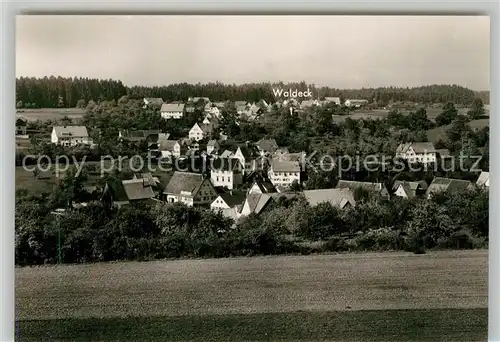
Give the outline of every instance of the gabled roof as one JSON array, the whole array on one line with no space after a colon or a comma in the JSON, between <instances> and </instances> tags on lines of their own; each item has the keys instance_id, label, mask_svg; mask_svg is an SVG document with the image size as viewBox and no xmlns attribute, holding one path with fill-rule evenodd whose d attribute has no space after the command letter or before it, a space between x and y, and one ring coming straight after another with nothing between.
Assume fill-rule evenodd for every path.
<instances>
[{"instance_id":1,"label":"gabled roof","mask_svg":"<svg viewBox=\"0 0 500 342\"><path fill-rule=\"evenodd\" d=\"M226 192L228 193L223 193L219 195L224 202L230 207L232 208L237 206L241 206L245 201L246 197L245 194L240 191L233 191L232 193Z\"/></svg>"},{"instance_id":2,"label":"gabled roof","mask_svg":"<svg viewBox=\"0 0 500 342\"><path fill-rule=\"evenodd\" d=\"M183 191L190 192L191 194L195 194L201 186L204 180L203 174L175 171L168 183L165 189L164 194L174 194L179 195Z\"/></svg>"},{"instance_id":3,"label":"gabled roof","mask_svg":"<svg viewBox=\"0 0 500 342\"><path fill-rule=\"evenodd\" d=\"M436 149L436 154L442 158L447 158L451 156L450 151L447 149Z\"/></svg>"},{"instance_id":4,"label":"gabled roof","mask_svg":"<svg viewBox=\"0 0 500 342\"><path fill-rule=\"evenodd\" d=\"M482 171L477 180L476 183L479 186L484 186L489 187L489 172Z\"/></svg>"},{"instance_id":5,"label":"gabled roof","mask_svg":"<svg viewBox=\"0 0 500 342\"><path fill-rule=\"evenodd\" d=\"M281 160L277 158L274 158L271 162L271 170L274 172L299 172L301 171L300 164L296 161Z\"/></svg>"},{"instance_id":6,"label":"gabled roof","mask_svg":"<svg viewBox=\"0 0 500 342\"><path fill-rule=\"evenodd\" d=\"M156 106L161 106L164 102L165 101L161 98L144 98L145 102L147 102Z\"/></svg>"},{"instance_id":7,"label":"gabled roof","mask_svg":"<svg viewBox=\"0 0 500 342\"><path fill-rule=\"evenodd\" d=\"M457 191L469 189L472 183L466 180L454 179L435 177L432 182L429 186L427 190L427 195L428 195L434 192L449 191Z\"/></svg>"},{"instance_id":8,"label":"gabled roof","mask_svg":"<svg viewBox=\"0 0 500 342\"><path fill-rule=\"evenodd\" d=\"M210 165L212 172L223 171L240 171L242 167L242 166L239 160L234 158L215 158L210 161Z\"/></svg>"},{"instance_id":9,"label":"gabled roof","mask_svg":"<svg viewBox=\"0 0 500 342\"><path fill-rule=\"evenodd\" d=\"M325 102L330 102L334 103L339 104L341 103L340 98L341 97L325 97Z\"/></svg>"},{"instance_id":10,"label":"gabled roof","mask_svg":"<svg viewBox=\"0 0 500 342\"><path fill-rule=\"evenodd\" d=\"M176 144L179 143L179 144L181 143L177 140L175 140L161 139L160 141L159 139L158 146L159 150L166 151L173 151Z\"/></svg>"},{"instance_id":11,"label":"gabled roof","mask_svg":"<svg viewBox=\"0 0 500 342\"><path fill-rule=\"evenodd\" d=\"M160 133L160 130L122 130L121 132L120 130L121 137L122 139L130 141L141 141L146 140L151 142L155 141L154 142L158 141Z\"/></svg>"},{"instance_id":12,"label":"gabled roof","mask_svg":"<svg viewBox=\"0 0 500 342\"><path fill-rule=\"evenodd\" d=\"M416 153L420 154L425 153L435 153L436 151L434 145L430 142L415 142L417 143L412 143L411 146L415 152Z\"/></svg>"},{"instance_id":13,"label":"gabled roof","mask_svg":"<svg viewBox=\"0 0 500 342\"><path fill-rule=\"evenodd\" d=\"M134 179L130 180L123 180L122 182L126 195L129 200L136 200L149 199L154 198L154 193L152 188L150 184L144 179Z\"/></svg>"},{"instance_id":14,"label":"gabled roof","mask_svg":"<svg viewBox=\"0 0 500 342\"><path fill-rule=\"evenodd\" d=\"M345 188L340 189L327 189L307 190L302 192L308 202L311 206L315 206L319 204L324 202L328 202L335 206L340 208L344 208L348 204L355 205L354 193L351 189Z\"/></svg>"},{"instance_id":15,"label":"gabled roof","mask_svg":"<svg viewBox=\"0 0 500 342\"><path fill-rule=\"evenodd\" d=\"M256 144L257 146L260 150L272 153L274 153L279 147L275 139L260 139Z\"/></svg>"},{"instance_id":16,"label":"gabled roof","mask_svg":"<svg viewBox=\"0 0 500 342\"><path fill-rule=\"evenodd\" d=\"M425 190L429 187L425 181L404 181L396 180L393 185L393 190L395 191L401 185L403 185L405 189L408 189L413 191L420 190Z\"/></svg>"},{"instance_id":17,"label":"gabled roof","mask_svg":"<svg viewBox=\"0 0 500 342\"><path fill-rule=\"evenodd\" d=\"M218 144L217 140L209 140L207 144L207 146L215 147L219 146L219 142Z\"/></svg>"},{"instance_id":18,"label":"gabled roof","mask_svg":"<svg viewBox=\"0 0 500 342\"><path fill-rule=\"evenodd\" d=\"M228 158L232 156L233 156L234 153L232 151L228 150L224 150L220 156L222 158Z\"/></svg>"},{"instance_id":19,"label":"gabled roof","mask_svg":"<svg viewBox=\"0 0 500 342\"><path fill-rule=\"evenodd\" d=\"M429 153L435 153L436 151L435 147L434 146L431 142L415 142L411 143L408 143L400 144L395 152L400 153L405 153L409 150L410 146L414 151L414 152L418 154Z\"/></svg>"},{"instance_id":20,"label":"gabled roof","mask_svg":"<svg viewBox=\"0 0 500 342\"><path fill-rule=\"evenodd\" d=\"M258 155L258 153L253 145L248 144L237 144L239 145L235 146L235 153L239 148L241 152L241 153L245 159L249 159L254 158Z\"/></svg>"},{"instance_id":21,"label":"gabled roof","mask_svg":"<svg viewBox=\"0 0 500 342\"><path fill-rule=\"evenodd\" d=\"M373 191L378 192L382 191L385 187L386 186L382 183L378 183L362 182L356 181L340 180L337 184L336 189L348 188L349 189L353 190L357 188L362 188L368 191Z\"/></svg>"},{"instance_id":22,"label":"gabled roof","mask_svg":"<svg viewBox=\"0 0 500 342\"><path fill-rule=\"evenodd\" d=\"M245 106L246 108L247 102L248 101L235 101L234 103L236 107L241 106Z\"/></svg>"},{"instance_id":23,"label":"gabled roof","mask_svg":"<svg viewBox=\"0 0 500 342\"><path fill-rule=\"evenodd\" d=\"M239 112L243 112L247 110L247 106L245 105L236 105L236 111Z\"/></svg>"},{"instance_id":24,"label":"gabled roof","mask_svg":"<svg viewBox=\"0 0 500 342\"><path fill-rule=\"evenodd\" d=\"M184 104L168 103L163 103L160 110L162 112L183 112L184 110L185 105Z\"/></svg>"},{"instance_id":25,"label":"gabled roof","mask_svg":"<svg viewBox=\"0 0 500 342\"><path fill-rule=\"evenodd\" d=\"M262 181L258 180L254 182L251 187L252 187L255 185L257 185L262 193L276 193L277 191L277 190L273 184L271 182L267 181Z\"/></svg>"},{"instance_id":26,"label":"gabled roof","mask_svg":"<svg viewBox=\"0 0 500 342\"><path fill-rule=\"evenodd\" d=\"M88 137L88 132L86 127L84 126L54 126L53 129L58 137Z\"/></svg>"},{"instance_id":27,"label":"gabled roof","mask_svg":"<svg viewBox=\"0 0 500 342\"><path fill-rule=\"evenodd\" d=\"M273 199L272 198L269 194L248 194L246 197L245 203L248 203L249 207L251 213L259 214Z\"/></svg>"}]
</instances>

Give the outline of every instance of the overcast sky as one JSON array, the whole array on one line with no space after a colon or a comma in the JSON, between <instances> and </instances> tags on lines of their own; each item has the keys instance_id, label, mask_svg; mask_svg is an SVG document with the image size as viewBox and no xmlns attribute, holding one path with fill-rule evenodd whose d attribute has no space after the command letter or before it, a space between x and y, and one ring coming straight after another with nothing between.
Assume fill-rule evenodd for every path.
<instances>
[{"instance_id":1,"label":"overcast sky","mask_svg":"<svg viewBox=\"0 0 500 342\"><path fill-rule=\"evenodd\" d=\"M338 88L352 88L386 86L414 86L432 84L458 84L477 90L489 90L490 60L490 38L489 17L469 16L442 17L438 16L245 16L18 16L16 31L16 75L41 77L47 75L76 76L120 79L127 85L161 85L180 82L190 83L220 81L226 83L237 83L269 81L301 81Z\"/></svg>"}]
</instances>

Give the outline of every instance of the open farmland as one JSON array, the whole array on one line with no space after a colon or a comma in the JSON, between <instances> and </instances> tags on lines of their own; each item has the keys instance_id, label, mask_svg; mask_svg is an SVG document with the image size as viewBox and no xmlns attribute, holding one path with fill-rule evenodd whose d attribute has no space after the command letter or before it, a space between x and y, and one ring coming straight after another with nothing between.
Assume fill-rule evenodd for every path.
<instances>
[{"instance_id":1,"label":"open farmland","mask_svg":"<svg viewBox=\"0 0 500 342\"><path fill-rule=\"evenodd\" d=\"M84 109L76 108L41 108L39 109L21 109L16 112L16 118L20 118L29 121L34 121L39 120L44 121L48 120L61 119L66 116L71 119L81 119L85 113Z\"/></svg>"},{"instance_id":2,"label":"open farmland","mask_svg":"<svg viewBox=\"0 0 500 342\"><path fill-rule=\"evenodd\" d=\"M65 341L155 341L178 340L204 341L223 340L239 341L243 340L376 341L485 341L487 333L487 251L456 251L452 252L430 252L424 255L401 253L295 256L163 261L143 263L138 262L23 268L16 269L16 303L18 318L18 339L22 341L38 340Z\"/></svg>"}]
</instances>

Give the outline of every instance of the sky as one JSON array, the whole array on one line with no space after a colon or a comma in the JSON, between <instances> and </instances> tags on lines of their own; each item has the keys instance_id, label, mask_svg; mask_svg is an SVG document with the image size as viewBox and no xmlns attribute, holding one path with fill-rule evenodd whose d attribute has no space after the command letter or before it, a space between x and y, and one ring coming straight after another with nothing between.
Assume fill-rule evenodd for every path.
<instances>
[{"instance_id":1,"label":"sky","mask_svg":"<svg viewBox=\"0 0 500 342\"><path fill-rule=\"evenodd\" d=\"M106 78L118 79L127 85L164 85L181 82L196 83L218 82L239 84L252 82L305 81L312 84L337 88L353 88L387 86L416 86L434 84L457 84L476 90L490 90L490 22L487 16L97 16L48 16L22 15L16 19L16 76L42 77L47 76Z\"/></svg>"}]
</instances>

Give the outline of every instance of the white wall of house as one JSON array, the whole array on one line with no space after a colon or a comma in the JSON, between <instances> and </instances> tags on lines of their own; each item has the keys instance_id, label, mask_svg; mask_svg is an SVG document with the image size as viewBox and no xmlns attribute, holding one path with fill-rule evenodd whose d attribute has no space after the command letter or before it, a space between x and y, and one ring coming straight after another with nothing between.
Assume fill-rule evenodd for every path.
<instances>
[{"instance_id":1,"label":"white wall of house","mask_svg":"<svg viewBox=\"0 0 500 342\"><path fill-rule=\"evenodd\" d=\"M268 173L268 176L270 180L274 186L283 186L287 187L291 185L294 181L296 181L300 183L300 172L274 172L271 167Z\"/></svg>"},{"instance_id":2,"label":"white wall of house","mask_svg":"<svg viewBox=\"0 0 500 342\"><path fill-rule=\"evenodd\" d=\"M414 163L414 162L427 163L435 163L436 161L436 153L434 152L416 153L412 147L410 147L406 152L401 154L401 157L409 162Z\"/></svg>"},{"instance_id":3,"label":"white wall of house","mask_svg":"<svg viewBox=\"0 0 500 342\"><path fill-rule=\"evenodd\" d=\"M205 138L205 133L198 124L195 124L191 129L189 132L189 137L191 140L198 141L203 140L201 139Z\"/></svg>"},{"instance_id":4,"label":"white wall of house","mask_svg":"<svg viewBox=\"0 0 500 342\"><path fill-rule=\"evenodd\" d=\"M404 189L402 184L400 184L396 190L394 194L397 196L404 198L408 198L408 197Z\"/></svg>"},{"instance_id":5,"label":"white wall of house","mask_svg":"<svg viewBox=\"0 0 500 342\"><path fill-rule=\"evenodd\" d=\"M262 194L262 192L260 188L257 184L258 183L254 183L250 189L248 190L248 194Z\"/></svg>"},{"instance_id":6,"label":"white wall of house","mask_svg":"<svg viewBox=\"0 0 500 342\"><path fill-rule=\"evenodd\" d=\"M241 173L232 171L214 170L211 174L211 181L214 186L219 187L226 187L231 190L235 188L239 185L243 183L242 181L242 177Z\"/></svg>"},{"instance_id":7,"label":"white wall of house","mask_svg":"<svg viewBox=\"0 0 500 342\"><path fill-rule=\"evenodd\" d=\"M57 136L55 129L54 128L51 134L51 143L56 144L64 146L76 146L80 144L91 145L92 143L92 139L88 137L68 136L67 137L63 136Z\"/></svg>"},{"instance_id":8,"label":"white wall of house","mask_svg":"<svg viewBox=\"0 0 500 342\"><path fill-rule=\"evenodd\" d=\"M169 119L181 119L183 116L183 112L181 111L162 111L161 113L161 117L164 119L168 120Z\"/></svg>"},{"instance_id":9,"label":"white wall of house","mask_svg":"<svg viewBox=\"0 0 500 342\"><path fill-rule=\"evenodd\" d=\"M212 210L217 211L217 210L230 209L230 208L227 204L222 198L221 196L218 196L211 204L210 206Z\"/></svg>"}]
</instances>

